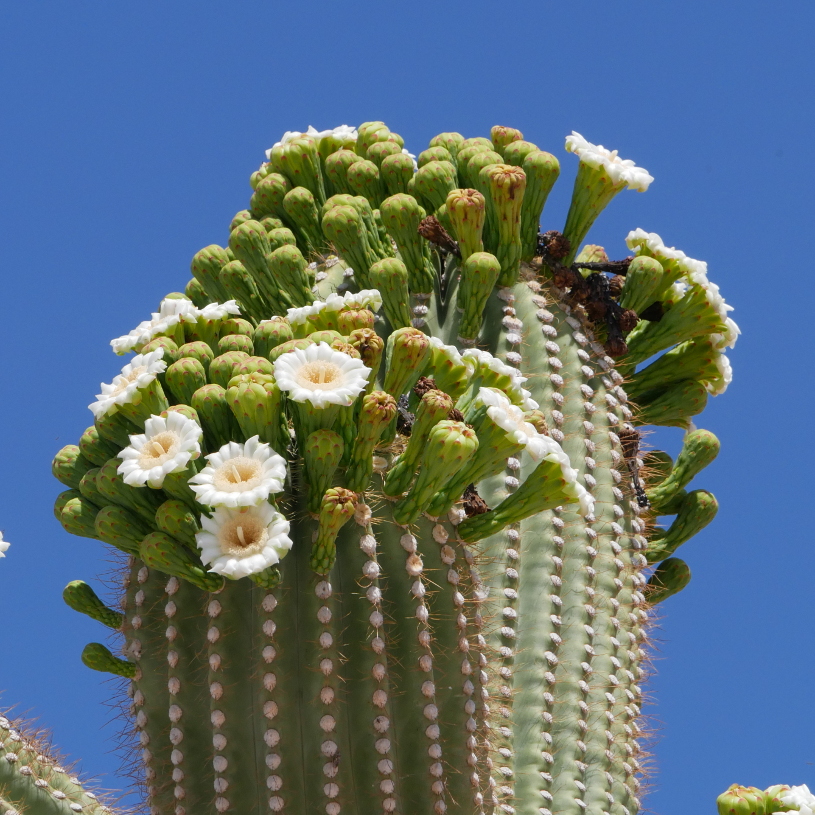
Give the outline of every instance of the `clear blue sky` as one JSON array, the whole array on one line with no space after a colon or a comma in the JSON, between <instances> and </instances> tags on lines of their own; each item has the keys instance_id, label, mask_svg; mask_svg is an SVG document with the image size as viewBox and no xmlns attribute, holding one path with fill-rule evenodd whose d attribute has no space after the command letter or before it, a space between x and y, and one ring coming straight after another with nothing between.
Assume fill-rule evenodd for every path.
<instances>
[{"instance_id":1,"label":"clear blue sky","mask_svg":"<svg viewBox=\"0 0 815 815\"><path fill-rule=\"evenodd\" d=\"M649 808L663 815L713 811L715 796L729 784L809 783L815 788L813 592L811 441L813 287L807 261L813 221L813 3L704 0L373 2L37 2L0 6L0 264L3 270L0 526L13 546L0 565L0 686L3 703L33 713L53 729L57 743L110 787L117 786L108 684L78 661L84 643L100 638L99 627L63 607L60 595L66 581L102 575L109 566L102 544L65 535L50 513L58 485L49 474L50 457L91 423L85 405L118 368L107 342L144 320L165 292L184 286L192 254L205 244L226 242L229 218L249 201L248 176L283 131L383 119L418 153L438 131L487 136L493 123L519 127L529 140L560 156L565 171L544 216L547 228L561 227L576 162L563 152L564 136L573 129L633 159L657 178L647 194L620 194L589 236L620 257L629 228L643 227L709 264L744 333L731 357L736 378L727 395L714 400L699 423L721 437L724 452L695 485L715 492L722 506L718 519L680 552L695 573L690 588L664 605L650 713L659 732ZM680 436L668 432L665 443L675 451Z\"/></svg>"}]
</instances>

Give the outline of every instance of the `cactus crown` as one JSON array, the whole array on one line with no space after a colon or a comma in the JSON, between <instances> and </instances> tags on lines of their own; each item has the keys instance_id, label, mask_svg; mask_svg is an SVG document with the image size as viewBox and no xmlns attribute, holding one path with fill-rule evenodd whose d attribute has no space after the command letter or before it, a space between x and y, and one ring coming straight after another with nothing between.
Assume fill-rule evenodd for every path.
<instances>
[{"instance_id":1,"label":"cactus crown","mask_svg":"<svg viewBox=\"0 0 815 815\"><path fill-rule=\"evenodd\" d=\"M625 187L645 191L652 179L644 170L574 133L566 141L580 165L563 231L540 231L541 215L560 163L511 128L494 127L490 139L442 132L414 162L399 136L377 121L354 128L285 134L251 178L252 200L231 221L227 246L209 245L195 255L185 292L168 295L152 318L111 343L116 353L137 352L91 405L95 424L54 459L54 474L68 489L57 498L55 513L68 532L102 541L129 555L121 612L106 608L85 583L67 586L66 602L124 635L123 659L94 643L82 655L88 667L128 677L150 813L259 812L533 813L636 813L643 762L640 719L649 608L687 585L691 573L673 552L716 514L713 495L685 487L719 450L712 433L691 429L676 463L664 454L639 452L639 425L685 426L731 380L725 349L739 333L704 265L639 229L626 238L634 256L617 261L583 240L600 211ZM660 515L676 515L668 529L656 525Z\"/></svg>"}]
</instances>

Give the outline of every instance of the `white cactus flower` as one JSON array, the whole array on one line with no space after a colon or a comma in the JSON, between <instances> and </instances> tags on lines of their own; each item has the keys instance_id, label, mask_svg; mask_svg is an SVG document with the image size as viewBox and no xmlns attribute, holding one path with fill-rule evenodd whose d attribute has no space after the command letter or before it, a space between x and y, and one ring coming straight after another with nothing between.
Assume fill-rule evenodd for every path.
<instances>
[{"instance_id":1,"label":"white cactus flower","mask_svg":"<svg viewBox=\"0 0 815 815\"><path fill-rule=\"evenodd\" d=\"M145 434L130 435L130 445L117 454L122 461L117 470L127 484L137 487L145 486L161 488L167 474L183 471L191 460L199 458L202 430L198 423L177 411L168 411L166 418L152 415L145 423Z\"/></svg>"},{"instance_id":2,"label":"white cactus flower","mask_svg":"<svg viewBox=\"0 0 815 815\"><path fill-rule=\"evenodd\" d=\"M718 377L710 381L704 383L707 390L713 396L720 395L725 392L727 388L732 381L732 368L728 358L724 353L718 353L715 360L718 370ZM712 335L712 339L721 335ZM716 342L714 339L714 347L716 347Z\"/></svg>"},{"instance_id":3,"label":"white cactus flower","mask_svg":"<svg viewBox=\"0 0 815 815\"><path fill-rule=\"evenodd\" d=\"M310 125L305 133L298 131L286 131L281 138L281 140L275 143L272 148L265 151L267 160L270 160L272 149L300 137L305 135L318 140L328 136L334 136L339 139L348 140L356 140L358 137L357 129L351 126L345 125L341 125L332 129L318 131Z\"/></svg>"},{"instance_id":4,"label":"white cactus flower","mask_svg":"<svg viewBox=\"0 0 815 815\"><path fill-rule=\"evenodd\" d=\"M331 405L349 406L364 389L372 371L359 360L331 348L328 344L323 342L282 354L274 363L274 376L280 389L288 392L288 397L296 402L310 402L313 407L321 409Z\"/></svg>"},{"instance_id":5,"label":"white cactus flower","mask_svg":"<svg viewBox=\"0 0 815 815\"><path fill-rule=\"evenodd\" d=\"M161 303L158 312L151 315L151 319L140 323L137 327L127 334L110 341L112 349L116 354L121 355L146 344L156 337L165 334L181 322L186 321L196 321L199 311L190 300L178 298L165 298Z\"/></svg>"},{"instance_id":6,"label":"white cactus flower","mask_svg":"<svg viewBox=\"0 0 815 815\"><path fill-rule=\"evenodd\" d=\"M5 553L11 544L3 539L3 535L0 531L0 558L5 557Z\"/></svg>"},{"instance_id":7,"label":"white cactus flower","mask_svg":"<svg viewBox=\"0 0 815 815\"><path fill-rule=\"evenodd\" d=\"M531 392L521 387L527 380L517 369L505 364L499 359L486 351L474 348L463 351L462 360L471 360L475 367L474 375L478 376L478 368L482 366L486 369L498 375L505 376L511 380L507 389L514 401L520 405L524 411L537 409L540 405L531 398Z\"/></svg>"},{"instance_id":8,"label":"white cactus flower","mask_svg":"<svg viewBox=\"0 0 815 815\"><path fill-rule=\"evenodd\" d=\"M357 292L347 292L342 296L343 304L340 310L347 309L361 309L366 308L374 312L378 312L382 305L382 297L379 291L375 289L364 289ZM330 294L327 303L331 298Z\"/></svg>"},{"instance_id":9,"label":"white cactus flower","mask_svg":"<svg viewBox=\"0 0 815 815\"><path fill-rule=\"evenodd\" d=\"M267 500L271 494L281 492L284 488L287 468L285 459L273 451L269 444L261 442L255 435L244 443L228 442L216 452L206 456L208 464L188 481L199 503L208 506L244 507L258 505Z\"/></svg>"},{"instance_id":10,"label":"white cactus flower","mask_svg":"<svg viewBox=\"0 0 815 815\"><path fill-rule=\"evenodd\" d=\"M517 406L512 404L504 393L497 388L480 387L476 402L487 407L487 414L492 421L507 433L508 437L518 444L523 445L525 450L533 461L538 462L551 453L562 454L562 449L558 443L549 437L542 434L529 422L524 417L524 412Z\"/></svg>"},{"instance_id":11,"label":"white cactus flower","mask_svg":"<svg viewBox=\"0 0 815 815\"><path fill-rule=\"evenodd\" d=\"M316 301L307 306L296 308L291 308L287 309L286 319L293 326L305 324L307 320L318 315L322 310L326 308L326 301Z\"/></svg>"},{"instance_id":12,"label":"white cactus flower","mask_svg":"<svg viewBox=\"0 0 815 815\"><path fill-rule=\"evenodd\" d=\"M109 384L101 384L101 393L97 395L97 401L88 406L96 418L116 411L120 405L126 404L132 401L139 390L144 388L154 381L157 375L165 370L168 365L163 360L164 349L160 348L152 352L135 356Z\"/></svg>"},{"instance_id":13,"label":"white cactus flower","mask_svg":"<svg viewBox=\"0 0 815 815\"><path fill-rule=\"evenodd\" d=\"M797 807L802 815L811 815L815 809L815 797L806 784L798 786L792 786L791 788L780 793L780 798L785 804Z\"/></svg>"},{"instance_id":14,"label":"white cactus flower","mask_svg":"<svg viewBox=\"0 0 815 815\"><path fill-rule=\"evenodd\" d=\"M288 534L290 527L289 521L269 504L264 502L256 506L233 508L220 506L216 508L211 518L201 515L202 530L196 534L196 542L200 550L203 563L209 566L211 571L236 580L257 573L276 564L291 548L292 542Z\"/></svg>"},{"instance_id":15,"label":"white cactus flower","mask_svg":"<svg viewBox=\"0 0 815 815\"><path fill-rule=\"evenodd\" d=\"M643 192L647 190L650 184L655 179L643 168L639 167L631 160L624 160L619 158L617 150L611 151L600 145L595 145L587 141L582 135L574 131L566 139L566 150L575 153L583 164L599 169L604 169L610 179L615 184L624 183L631 189Z\"/></svg>"},{"instance_id":16,"label":"white cactus flower","mask_svg":"<svg viewBox=\"0 0 815 815\"><path fill-rule=\"evenodd\" d=\"M226 319L231 316L238 316L241 312L236 300L232 299L222 303L211 303L199 310L196 317L207 320L221 320Z\"/></svg>"}]
</instances>

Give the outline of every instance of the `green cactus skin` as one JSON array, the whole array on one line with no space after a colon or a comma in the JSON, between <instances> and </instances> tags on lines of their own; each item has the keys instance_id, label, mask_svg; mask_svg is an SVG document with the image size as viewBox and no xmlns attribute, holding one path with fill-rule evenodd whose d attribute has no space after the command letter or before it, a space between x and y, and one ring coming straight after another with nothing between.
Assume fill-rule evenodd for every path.
<instances>
[{"instance_id":1,"label":"green cactus skin","mask_svg":"<svg viewBox=\"0 0 815 815\"><path fill-rule=\"evenodd\" d=\"M80 781L74 773L62 767L58 758L51 754L50 747L41 733L27 734L25 723L18 721L12 721L4 715L0 715L0 809L4 814L67 815L78 813L85 815L111 815L112 810Z\"/></svg>"},{"instance_id":2,"label":"green cactus skin","mask_svg":"<svg viewBox=\"0 0 815 815\"><path fill-rule=\"evenodd\" d=\"M103 541L129 554L121 616L75 582L65 590L69 604L122 632L124 660L92 643L85 652L90 667L132 676L129 690L151 815L395 813L401 815L632 815L638 813L643 757L641 710L651 608L688 585L690 568L671 554L715 515L716 501L708 492L685 489L719 449L713 434L692 430L674 466L665 455L640 453L651 508L638 505L632 477L642 465L620 434L646 422L685 424L705 404L713 334L723 328L697 296L674 302L659 261L643 257L632 262L622 301L642 307L665 301L666 317L629 333L630 354L614 363L583 309L535 254L540 215L560 164L511 128L493 128L492 140L441 133L421 155L418 175L399 138L380 122L367 122L352 138L305 136L273 149L271 162L253 175L251 207L232 219L229 250L208 246L193 259L193 279L213 302L236 298L243 314L189 330L165 376L169 402L204 427L203 454L258 434L288 461L285 489L273 501L290 522L291 552L250 579L226 580L201 563L195 539L207 515L185 482L202 462L165 478L163 490L125 486L116 470L129 425L97 426L56 456L53 473L68 489L56 499L55 515L71 533ZM373 372L355 403L322 411L338 418L332 430L301 420L308 410L275 383L272 364L283 354L317 342L359 357ZM473 403L480 386L495 387L560 445L595 504L591 515L563 499L564 469L548 460L538 467L509 440L499 451ZM461 236L463 261L434 249L416 233L424 214L472 187L485 199L486 223ZM577 189L568 220L572 256L610 191ZM371 286L382 288L382 316L354 303L337 311L314 304ZM683 365L677 376L639 364L674 345ZM527 178L522 198L502 194L501 174ZM491 254L490 275L466 276L483 247ZM477 496L461 500L457 469L477 481ZM313 309L307 319L283 318L289 306ZM667 530L654 525L656 516L677 515ZM307 255L319 245L340 255ZM584 257L605 257L601 247L588 248ZM398 402L402 424L389 420Z\"/></svg>"}]
</instances>

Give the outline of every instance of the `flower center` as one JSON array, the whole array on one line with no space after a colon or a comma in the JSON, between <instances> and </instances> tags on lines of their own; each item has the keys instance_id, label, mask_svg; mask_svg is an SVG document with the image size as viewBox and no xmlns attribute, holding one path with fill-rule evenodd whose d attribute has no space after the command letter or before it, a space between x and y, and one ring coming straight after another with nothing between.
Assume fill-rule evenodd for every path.
<instances>
[{"instance_id":1,"label":"flower center","mask_svg":"<svg viewBox=\"0 0 815 815\"><path fill-rule=\"evenodd\" d=\"M329 390L335 388L343 377L342 369L336 364L330 361L316 360L304 364L297 373L297 379L303 387L313 390Z\"/></svg>"},{"instance_id":2,"label":"flower center","mask_svg":"<svg viewBox=\"0 0 815 815\"><path fill-rule=\"evenodd\" d=\"M117 395L121 393L130 385L137 380L139 376L147 371L146 366L139 366L126 375L120 375L119 380L113 393Z\"/></svg>"},{"instance_id":3,"label":"flower center","mask_svg":"<svg viewBox=\"0 0 815 815\"><path fill-rule=\"evenodd\" d=\"M177 434L171 431L165 431L152 437L147 441L142 450L139 459L139 463L143 470L162 464L177 453L179 448L180 440Z\"/></svg>"},{"instance_id":4,"label":"flower center","mask_svg":"<svg viewBox=\"0 0 815 815\"><path fill-rule=\"evenodd\" d=\"M260 518L250 513L242 513L224 524L220 531L219 540L223 553L229 555L246 556L258 553L262 551L268 539L268 530Z\"/></svg>"},{"instance_id":5,"label":"flower center","mask_svg":"<svg viewBox=\"0 0 815 815\"><path fill-rule=\"evenodd\" d=\"M251 489L261 483L262 467L260 462L252 458L246 457L235 457L228 460L215 471L213 478L213 486L218 490L224 492L239 492Z\"/></svg>"}]
</instances>

